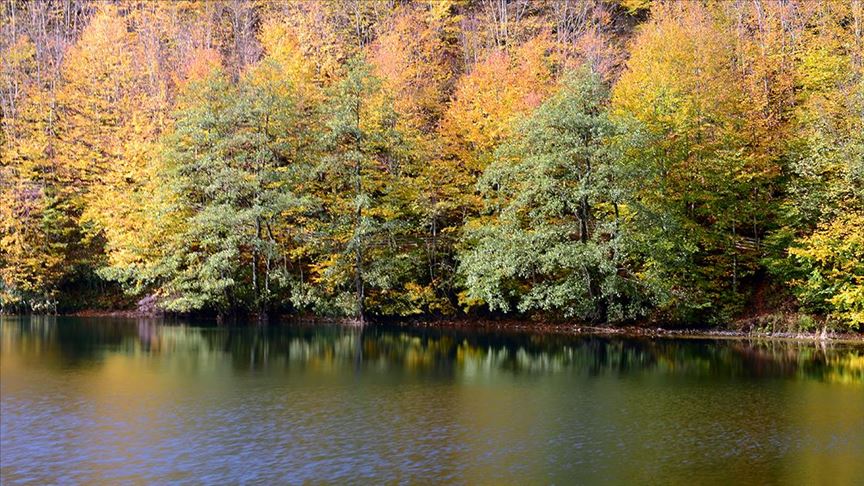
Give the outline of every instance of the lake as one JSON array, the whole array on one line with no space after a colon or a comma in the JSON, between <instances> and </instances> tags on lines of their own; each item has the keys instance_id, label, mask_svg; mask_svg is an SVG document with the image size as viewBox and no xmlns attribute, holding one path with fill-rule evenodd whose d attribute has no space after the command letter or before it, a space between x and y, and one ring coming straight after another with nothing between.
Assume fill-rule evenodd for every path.
<instances>
[{"instance_id":1,"label":"lake","mask_svg":"<svg viewBox=\"0 0 864 486\"><path fill-rule=\"evenodd\" d=\"M835 343L694 339L656 339L374 326L361 329L336 326L215 327L147 320L4 317L0 323L0 480L5 485L28 483L356 483L568 484L577 483L752 484L862 484L864 480L864 347Z\"/></svg>"}]
</instances>

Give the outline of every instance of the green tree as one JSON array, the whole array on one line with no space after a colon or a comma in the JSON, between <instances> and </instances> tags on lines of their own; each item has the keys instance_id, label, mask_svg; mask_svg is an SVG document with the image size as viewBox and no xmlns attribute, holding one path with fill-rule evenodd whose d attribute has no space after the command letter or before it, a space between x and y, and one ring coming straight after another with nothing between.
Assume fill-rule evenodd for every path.
<instances>
[{"instance_id":1,"label":"green tree","mask_svg":"<svg viewBox=\"0 0 864 486\"><path fill-rule=\"evenodd\" d=\"M606 91L597 75L586 71L567 77L558 94L545 103L517 129L515 136L498 150L496 160L485 171L479 183L484 197L488 214L468 224L468 237L475 242L461 258L460 270L465 276L467 301L477 299L488 304L492 310L510 311L514 305L521 312L540 311L598 321L618 321L643 315L652 297L651 287L643 278L629 235L626 201L616 167L615 150L612 143L616 128L608 117Z\"/></svg>"},{"instance_id":2,"label":"green tree","mask_svg":"<svg viewBox=\"0 0 864 486\"><path fill-rule=\"evenodd\" d=\"M284 215L307 202L294 191L308 172L306 112L300 109L291 85L256 83L246 78L238 85L232 85L218 68L203 80L189 85L176 116L176 127L164 143L164 176L169 184L162 197L167 203L158 216L174 223L160 227L164 247L150 277L155 281L167 309L179 311L214 309L221 313L244 307L265 316L278 294L274 286L285 285L287 266L278 266L284 248L277 244Z\"/></svg>"}]
</instances>

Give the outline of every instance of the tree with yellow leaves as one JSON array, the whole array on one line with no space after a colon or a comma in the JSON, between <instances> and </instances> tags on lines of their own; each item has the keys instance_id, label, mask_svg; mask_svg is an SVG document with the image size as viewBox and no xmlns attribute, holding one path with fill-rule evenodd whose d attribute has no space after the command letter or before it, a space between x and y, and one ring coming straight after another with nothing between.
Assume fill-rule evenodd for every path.
<instances>
[{"instance_id":1,"label":"tree with yellow leaves","mask_svg":"<svg viewBox=\"0 0 864 486\"><path fill-rule=\"evenodd\" d=\"M697 321L712 317L730 318L745 301L742 282L753 276L759 265L758 241L766 233L765 217L770 209L771 186L778 173L775 160L757 157L747 139L753 122L748 116L747 101L735 63L735 39L722 24L722 13L716 8L696 3L657 4L652 10L652 20L642 27L633 45L626 69L613 89L613 111L619 122L629 127L633 147L621 162L639 175L635 204L646 228L652 228L655 234L647 243L661 242L649 256L656 261L651 265L666 272L673 286L670 307L678 318Z\"/></svg>"}]
</instances>

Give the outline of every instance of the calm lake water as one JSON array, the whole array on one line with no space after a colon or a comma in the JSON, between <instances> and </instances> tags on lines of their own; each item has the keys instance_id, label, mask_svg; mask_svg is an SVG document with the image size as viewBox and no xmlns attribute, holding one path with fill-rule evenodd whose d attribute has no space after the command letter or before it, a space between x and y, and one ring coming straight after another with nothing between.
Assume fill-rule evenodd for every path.
<instances>
[{"instance_id":1,"label":"calm lake water","mask_svg":"<svg viewBox=\"0 0 864 486\"><path fill-rule=\"evenodd\" d=\"M864 484L864 348L849 345L728 340L630 339L376 327L360 330L335 326L199 327L148 321L95 319L0 318L0 480L4 484L152 482L272 483L379 483L383 482L497 484L647 483L698 484Z\"/></svg>"}]
</instances>

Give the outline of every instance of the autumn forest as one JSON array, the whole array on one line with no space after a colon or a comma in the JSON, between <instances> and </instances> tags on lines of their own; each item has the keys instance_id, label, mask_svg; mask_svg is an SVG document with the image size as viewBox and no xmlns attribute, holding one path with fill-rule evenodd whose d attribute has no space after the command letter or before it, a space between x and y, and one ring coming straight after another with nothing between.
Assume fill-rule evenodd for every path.
<instances>
[{"instance_id":1,"label":"autumn forest","mask_svg":"<svg viewBox=\"0 0 864 486\"><path fill-rule=\"evenodd\" d=\"M497 316L606 323L659 322L684 325L719 325L752 315L779 315L799 326L859 329L864 317L864 1L754 0L665 2L658 0L430 0L164 1L4 0L0 4L0 102L2 109L0 168L0 304L3 312L51 313L140 307L210 315L309 315L359 318Z\"/></svg>"}]
</instances>

